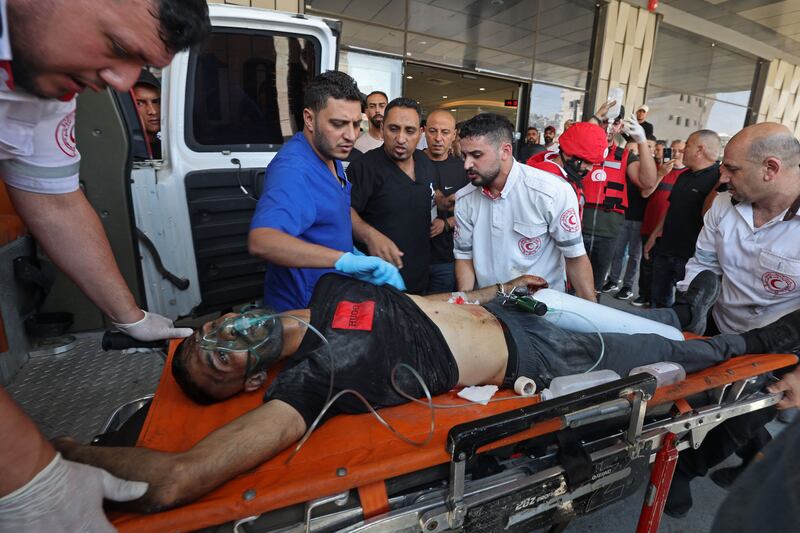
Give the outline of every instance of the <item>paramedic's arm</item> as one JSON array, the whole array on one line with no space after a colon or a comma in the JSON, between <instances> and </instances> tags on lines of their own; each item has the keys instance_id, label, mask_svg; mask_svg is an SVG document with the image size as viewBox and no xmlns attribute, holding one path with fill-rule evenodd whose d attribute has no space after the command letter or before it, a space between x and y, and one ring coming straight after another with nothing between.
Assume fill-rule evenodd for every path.
<instances>
[{"instance_id":1,"label":"paramedic's arm","mask_svg":"<svg viewBox=\"0 0 800 533\"><path fill-rule=\"evenodd\" d=\"M453 251L455 260L454 266L456 281L456 287L458 291L472 291L476 284L476 276L473 259L473 235L474 223L471 217L471 205L468 198L464 197L455 203L453 233L454 247Z\"/></svg>"},{"instance_id":2,"label":"paramedic's arm","mask_svg":"<svg viewBox=\"0 0 800 533\"><path fill-rule=\"evenodd\" d=\"M456 286L458 291L470 291L474 289L476 282L476 278L473 264L471 259L455 259L455 268Z\"/></svg>"},{"instance_id":3,"label":"paramedic's arm","mask_svg":"<svg viewBox=\"0 0 800 533\"><path fill-rule=\"evenodd\" d=\"M55 450L38 430L33 422L25 414L6 391L0 387L0 471L4 473L0 478L0 497L7 495L28 482L52 460L55 454Z\"/></svg>"},{"instance_id":4,"label":"paramedic's arm","mask_svg":"<svg viewBox=\"0 0 800 533\"><path fill-rule=\"evenodd\" d=\"M114 531L106 518L102 507L104 498L120 501L134 499L143 495L147 487L145 483L133 483L118 479L97 468L64 460L43 436L5 390L0 387L0 470L3 474L0 478L0 529L10 531Z\"/></svg>"},{"instance_id":5,"label":"paramedic's arm","mask_svg":"<svg viewBox=\"0 0 800 533\"><path fill-rule=\"evenodd\" d=\"M596 294L594 288L593 273L590 261L587 254L576 257L565 257L565 267L567 278L575 290L577 296L592 302L596 302Z\"/></svg>"},{"instance_id":6,"label":"paramedic's arm","mask_svg":"<svg viewBox=\"0 0 800 533\"><path fill-rule=\"evenodd\" d=\"M149 482L149 489L145 496L131 504L131 508L141 511L153 512L188 503L204 495L234 477L253 468L272 457L298 440L306 430L305 421L295 409L278 400L273 400L236 419L210 434L186 452L168 453L141 448L104 447L80 445L68 439L55 442L65 456L72 460L101 467L119 476Z\"/></svg>"},{"instance_id":7,"label":"paramedic's arm","mask_svg":"<svg viewBox=\"0 0 800 533\"><path fill-rule=\"evenodd\" d=\"M353 229L353 233L355 240L365 243L370 254L381 258L399 268L403 267L402 259L403 253L392 240L374 228L363 220L355 209L351 208L351 220Z\"/></svg>"},{"instance_id":8,"label":"paramedic's arm","mask_svg":"<svg viewBox=\"0 0 800 533\"><path fill-rule=\"evenodd\" d=\"M248 236L248 249L250 254L264 259L274 264L286 267L322 268L333 268L338 259L342 256L344 252L304 241L277 229L260 227L251 229Z\"/></svg>"},{"instance_id":9,"label":"paramedic's arm","mask_svg":"<svg viewBox=\"0 0 800 533\"><path fill-rule=\"evenodd\" d=\"M300 202L295 199L307 197L308 193L317 194L310 187L305 174L297 171L290 161L279 159L268 164L264 179L264 190L258 200L251 222L248 237L248 250L250 254L264 259L274 264L286 267L315 268L331 268L344 252L304 241L295 236L302 234L314 224L317 216L316 203L313 198Z\"/></svg>"},{"instance_id":10,"label":"paramedic's arm","mask_svg":"<svg viewBox=\"0 0 800 533\"><path fill-rule=\"evenodd\" d=\"M107 238L98 216L81 190L63 194L44 194L28 192L8 186L8 193L17 211L33 235L48 255L113 322L126 324L137 322L144 317L143 311L138 307L117 266Z\"/></svg>"},{"instance_id":11,"label":"paramedic's arm","mask_svg":"<svg viewBox=\"0 0 800 533\"><path fill-rule=\"evenodd\" d=\"M468 302L477 302L481 304L488 303L498 295L498 291L508 295L515 289L520 288L524 288L530 293L535 293L537 290L548 287L547 281L540 277L532 275L524 275L509 281L470 291L463 291ZM448 301L453 295L453 293L443 293L424 296L427 299L437 301Z\"/></svg>"}]
</instances>

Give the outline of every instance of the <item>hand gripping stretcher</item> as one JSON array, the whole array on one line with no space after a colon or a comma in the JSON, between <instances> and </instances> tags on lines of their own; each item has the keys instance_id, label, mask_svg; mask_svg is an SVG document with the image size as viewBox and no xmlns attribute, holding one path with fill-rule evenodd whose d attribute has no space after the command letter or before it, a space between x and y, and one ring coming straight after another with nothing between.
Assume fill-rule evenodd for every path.
<instances>
[{"instance_id":1,"label":"hand gripping stretcher","mask_svg":"<svg viewBox=\"0 0 800 533\"><path fill-rule=\"evenodd\" d=\"M403 442L368 415L340 415L318 428L288 465L291 448L189 505L152 515L116 514L111 518L120 532L215 531L277 531L424 532L561 531L572 518L594 511L628 496L649 479L637 533L656 533L679 451L700 445L708 432L728 419L774 405L781 397L760 391L769 373L797 363L794 355L746 355L688 376L683 382L657 389L655 378L643 373L542 403L535 397L436 411L434 436L423 448ZM261 404L261 392L243 394L214 406L198 406L184 396L169 371L174 344L136 445L164 451L185 451L215 429ZM426 405L408 404L382 410L382 416L407 437L422 441L430 430L430 411ZM453 392L434 398L436 404L464 404ZM498 396L513 396L513 391L501 391Z\"/></svg>"}]
</instances>

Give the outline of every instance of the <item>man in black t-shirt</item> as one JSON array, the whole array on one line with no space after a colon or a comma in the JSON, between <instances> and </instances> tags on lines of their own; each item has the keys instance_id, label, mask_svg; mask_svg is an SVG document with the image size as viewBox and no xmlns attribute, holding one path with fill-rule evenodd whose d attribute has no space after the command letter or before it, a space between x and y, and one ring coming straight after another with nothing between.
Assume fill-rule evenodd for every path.
<instances>
[{"instance_id":1,"label":"man in black t-shirt","mask_svg":"<svg viewBox=\"0 0 800 533\"><path fill-rule=\"evenodd\" d=\"M653 255L653 269L651 289L652 306L657 307L670 307L674 301L674 285L685 277L685 265L694 254L696 241L703 224L703 206L707 196L717 186L720 176L718 159L721 147L719 136L711 130L700 130L690 135L686 142L682 163L689 169L680 175L673 186L669 199L669 206L664 217L651 234L642 252Z\"/></svg>"},{"instance_id":2,"label":"man in black t-shirt","mask_svg":"<svg viewBox=\"0 0 800 533\"><path fill-rule=\"evenodd\" d=\"M427 293L449 292L455 290L455 280L453 246L453 229L455 225L454 209L455 193L469 183L462 159L453 156L450 150L456 134L455 119L448 110L435 110L428 115L425 131L427 147L424 151L437 170L437 178L434 184L437 202L437 217L431 225L431 247L430 274Z\"/></svg>"},{"instance_id":3,"label":"man in black t-shirt","mask_svg":"<svg viewBox=\"0 0 800 533\"><path fill-rule=\"evenodd\" d=\"M359 248L368 253L386 260L399 268L408 292L414 294L421 294L427 291L430 259L430 238L433 215L434 184L437 180L436 168L421 150L415 150L421 134L419 106L415 100L402 97L392 100L386 108L382 125L384 138L383 146L369 151L348 166L347 175L352 183L351 200L351 214L354 236Z\"/></svg>"}]
</instances>

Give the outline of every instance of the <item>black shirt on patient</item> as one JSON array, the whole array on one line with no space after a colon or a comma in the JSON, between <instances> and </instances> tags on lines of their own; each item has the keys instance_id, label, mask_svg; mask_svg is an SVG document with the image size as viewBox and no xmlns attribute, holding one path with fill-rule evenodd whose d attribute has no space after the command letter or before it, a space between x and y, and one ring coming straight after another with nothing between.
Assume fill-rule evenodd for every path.
<instances>
[{"instance_id":1,"label":"black shirt on patient","mask_svg":"<svg viewBox=\"0 0 800 533\"><path fill-rule=\"evenodd\" d=\"M432 396L451 390L458 382L459 375L456 362L439 328L404 294L389 286L380 287L337 274L328 274L320 278L313 292L310 304L311 316L310 323L327 338L327 346L310 329L305 335L296 354L292 356L266 392L264 400L281 400L298 411L309 426L320 413L328 397L332 362L334 373L333 395L344 389L356 389L376 408L403 404L409 401L397 393L391 382L392 370L403 362L420 373ZM368 408L352 394L345 394L332 405L323 420L340 413L366 413ZM414 376L404 368L397 368L396 380L401 390L415 398L424 398L424 391Z\"/></svg>"}]
</instances>

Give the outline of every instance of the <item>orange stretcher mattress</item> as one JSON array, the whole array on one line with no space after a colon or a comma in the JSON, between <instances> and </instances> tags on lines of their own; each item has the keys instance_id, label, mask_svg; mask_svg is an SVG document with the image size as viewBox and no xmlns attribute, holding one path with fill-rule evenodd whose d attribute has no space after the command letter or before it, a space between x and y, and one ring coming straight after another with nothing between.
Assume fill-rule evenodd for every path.
<instances>
[{"instance_id":1,"label":"orange stretcher mattress","mask_svg":"<svg viewBox=\"0 0 800 533\"><path fill-rule=\"evenodd\" d=\"M190 531L277 509L358 487L364 507L374 509L373 515L386 509L380 505L386 498L383 480L448 462L450 457L444 448L448 431L455 425L538 402L538 397L491 403L487 405L435 410L436 426L434 436L428 444L421 448L403 442L378 423L371 415L340 415L319 427L289 465L284 463L292 450L286 450L254 470L238 477L193 503L168 511L147 515L129 513L117 515L112 522L122 532L169 532ZM137 445L172 452L185 451L218 427L262 404L263 391L240 395L223 403L210 406L198 406L184 396L169 371L175 345L173 342L163 374ZM794 355L751 355L736 358L717 366L691 375L683 382L659 389L649 405L667 403L706 390L797 363ZM407 404L381 410L383 417L408 438L420 441L426 437L429 429L430 411L425 405ZM561 429L561 420L553 419L536 425L522 433L496 442L482 449L487 450ZM451 392L434 398L436 404L465 404L463 400ZM500 391L495 397L513 396L513 391Z\"/></svg>"}]
</instances>

